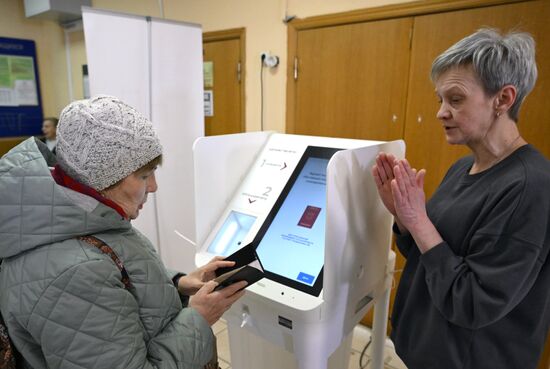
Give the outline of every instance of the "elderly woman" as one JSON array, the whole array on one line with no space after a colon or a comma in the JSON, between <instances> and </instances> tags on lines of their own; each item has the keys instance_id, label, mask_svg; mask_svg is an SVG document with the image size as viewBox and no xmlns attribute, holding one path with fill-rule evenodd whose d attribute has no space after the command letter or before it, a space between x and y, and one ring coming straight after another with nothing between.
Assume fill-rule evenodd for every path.
<instances>
[{"instance_id":1,"label":"elderly woman","mask_svg":"<svg viewBox=\"0 0 550 369\"><path fill-rule=\"evenodd\" d=\"M446 368L501 369L532 369L536 367L549 328L550 318L550 266L548 260L550 244L550 162L520 136L517 125L520 106L535 84L537 74L533 39L526 33L513 33L503 36L493 30L482 29L458 42L433 61L431 77L441 104L437 114L449 144L467 146L473 154L459 160L450 168L436 192L426 205L423 184L425 170L414 170L406 160L398 160L390 155L380 154L372 171L383 203L395 217L395 230L398 248L407 260L397 293L392 318L392 336L398 353L410 369Z\"/></svg>"},{"instance_id":2,"label":"elderly woman","mask_svg":"<svg viewBox=\"0 0 550 369\"><path fill-rule=\"evenodd\" d=\"M0 257L2 261L0 279L0 308L11 338L28 368L202 368L213 356L213 334L210 327L243 293L244 281L216 292L212 278L216 268L233 264L217 259L187 276L167 271L149 241L131 225L146 201L148 194L156 191L155 170L161 161L162 148L150 122L135 110L116 98L102 96L69 104L62 113L58 128L57 165L51 170L54 158L40 141L31 138L10 151L0 160ZM182 295L193 295L187 308L182 308Z\"/></svg>"}]
</instances>

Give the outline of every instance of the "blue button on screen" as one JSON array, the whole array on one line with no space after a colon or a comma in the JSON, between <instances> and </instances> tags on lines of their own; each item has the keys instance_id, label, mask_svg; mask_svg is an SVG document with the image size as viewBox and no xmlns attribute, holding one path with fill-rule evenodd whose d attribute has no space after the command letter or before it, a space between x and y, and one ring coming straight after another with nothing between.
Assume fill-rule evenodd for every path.
<instances>
[{"instance_id":1,"label":"blue button on screen","mask_svg":"<svg viewBox=\"0 0 550 369\"><path fill-rule=\"evenodd\" d=\"M314 276L301 272L300 272L297 278L297 280L311 285L313 283L314 277Z\"/></svg>"}]
</instances>

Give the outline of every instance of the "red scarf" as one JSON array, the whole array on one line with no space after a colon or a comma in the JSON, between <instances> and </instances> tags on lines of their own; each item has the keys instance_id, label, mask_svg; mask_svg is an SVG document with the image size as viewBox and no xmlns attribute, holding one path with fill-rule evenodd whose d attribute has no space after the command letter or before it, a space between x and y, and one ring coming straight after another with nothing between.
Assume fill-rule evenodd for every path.
<instances>
[{"instance_id":1,"label":"red scarf","mask_svg":"<svg viewBox=\"0 0 550 369\"><path fill-rule=\"evenodd\" d=\"M71 189L79 193L92 197L98 201L113 209L124 218L128 220L128 217L122 208L117 204L113 201L108 199L103 196L97 191L90 187L78 182L69 176L63 171L59 165L56 165L51 172L52 176L57 184L64 187Z\"/></svg>"}]
</instances>

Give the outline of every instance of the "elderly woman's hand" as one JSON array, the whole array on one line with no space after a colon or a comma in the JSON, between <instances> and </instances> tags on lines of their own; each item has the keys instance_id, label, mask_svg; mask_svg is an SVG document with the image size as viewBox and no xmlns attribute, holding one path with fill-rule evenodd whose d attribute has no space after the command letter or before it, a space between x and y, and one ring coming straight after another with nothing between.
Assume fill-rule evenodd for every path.
<instances>
[{"instance_id":1,"label":"elderly woman's hand","mask_svg":"<svg viewBox=\"0 0 550 369\"><path fill-rule=\"evenodd\" d=\"M372 169L372 174L376 184L380 198L387 209L395 218L397 216L391 187L391 181L395 178L393 171L396 162L396 158L391 154L387 154L382 152L377 155L375 164Z\"/></svg>"},{"instance_id":2,"label":"elderly woman's hand","mask_svg":"<svg viewBox=\"0 0 550 369\"><path fill-rule=\"evenodd\" d=\"M222 267L230 267L236 264L232 261L224 261L222 256L216 256L205 265L195 270L187 275L181 277L178 282L178 290L181 294L190 296L195 294L207 282L215 278L215 270Z\"/></svg>"},{"instance_id":3,"label":"elderly woman's hand","mask_svg":"<svg viewBox=\"0 0 550 369\"><path fill-rule=\"evenodd\" d=\"M410 232L422 253L430 249L443 241L437 230L427 215L425 201L424 185L425 169L418 171L412 168L406 159L396 161L393 171L395 177L391 184L396 213L402 225Z\"/></svg>"},{"instance_id":4,"label":"elderly woman's hand","mask_svg":"<svg viewBox=\"0 0 550 369\"><path fill-rule=\"evenodd\" d=\"M214 290L218 284L213 281L208 282L190 299L189 306L197 310L205 319L209 325L213 325L222 316L224 312L228 310L234 302L244 295L245 291L242 289L248 285L246 281L237 282L217 291Z\"/></svg>"},{"instance_id":5,"label":"elderly woman's hand","mask_svg":"<svg viewBox=\"0 0 550 369\"><path fill-rule=\"evenodd\" d=\"M426 212L424 188L424 183L425 169L418 171L412 168L406 159L401 160L397 160L394 165L393 171L395 179L391 181L391 186L392 196L395 207L395 211L400 220L406 228L410 230L414 228L423 218L427 218Z\"/></svg>"}]
</instances>

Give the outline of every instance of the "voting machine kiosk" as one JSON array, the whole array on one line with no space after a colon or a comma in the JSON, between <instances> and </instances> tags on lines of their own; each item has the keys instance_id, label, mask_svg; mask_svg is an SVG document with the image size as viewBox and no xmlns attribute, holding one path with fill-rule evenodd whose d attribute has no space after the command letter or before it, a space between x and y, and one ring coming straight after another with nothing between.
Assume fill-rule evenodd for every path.
<instances>
[{"instance_id":1,"label":"voting machine kiosk","mask_svg":"<svg viewBox=\"0 0 550 369\"><path fill-rule=\"evenodd\" d=\"M240 134L199 138L194 145L195 196L197 248L196 265L203 265L216 255L227 256L253 241L258 241L256 252L266 276L247 288L247 293L224 315L228 328L232 367L238 369L296 367L303 369L347 368L353 328L375 303L372 368L382 368L383 347L385 340L389 292L395 255L390 252L392 218L380 200L371 173L377 154L381 151L404 157L404 141L386 142L279 134L268 131Z\"/></svg>"}]
</instances>

